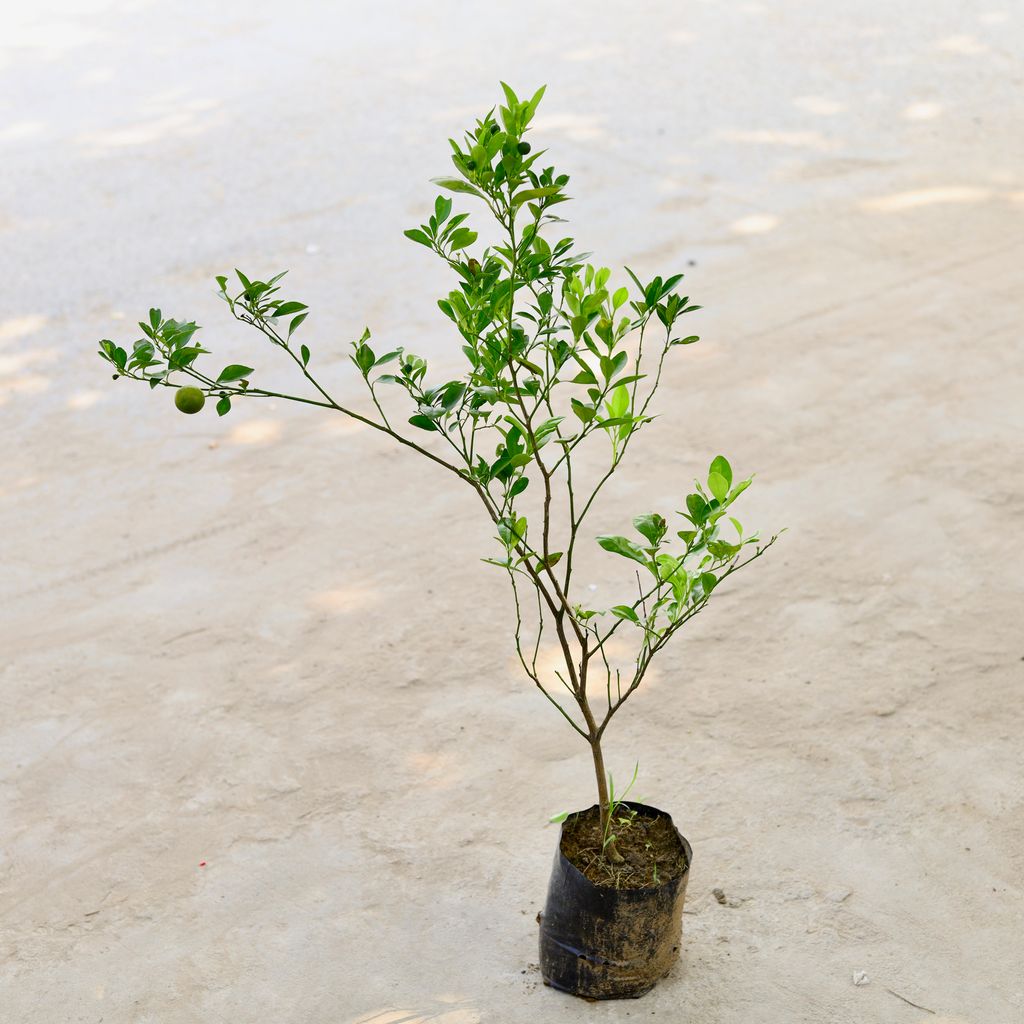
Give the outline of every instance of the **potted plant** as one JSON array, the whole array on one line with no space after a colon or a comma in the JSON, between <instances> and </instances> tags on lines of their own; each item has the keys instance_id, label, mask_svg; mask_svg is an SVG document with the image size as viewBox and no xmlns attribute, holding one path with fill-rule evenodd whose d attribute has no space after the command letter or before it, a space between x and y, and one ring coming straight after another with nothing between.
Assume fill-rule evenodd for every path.
<instances>
[{"instance_id":1,"label":"potted plant","mask_svg":"<svg viewBox=\"0 0 1024 1024\"><path fill-rule=\"evenodd\" d=\"M439 195L426 222L404 233L449 265L456 287L437 304L460 336L466 371L454 380L431 380L425 359L400 346L378 355L366 330L352 345L351 359L366 386L368 403L362 412L338 401L317 372L305 336L306 304L282 295L282 273L261 281L236 271L237 286L218 276L219 293L236 319L252 327L293 363L307 390L296 395L256 385L254 367L238 364L213 369L194 322L169 319L153 308L130 352L106 339L99 350L119 376L173 389L176 408L195 415L211 400L222 417L239 401L283 398L349 416L420 454L472 490L495 529L496 550L484 560L506 575L512 587L516 649L525 674L586 744L592 758L598 799L594 807L561 817L562 831L541 929L541 965L546 983L591 998L636 996L650 989L678 955L682 905L692 852L666 813L616 795L602 745L611 720L641 684L653 660L686 623L705 608L717 587L773 544L746 533L731 512L751 478L737 480L726 457L716 456L672 523L658 512L639 510L629 535L598 536L599 547L623 560L622 602L603 609L588 607L576 594L574 571L584 526L598 496L648 422L667 360L699 339L680 327L698 307L679 294L681 273L644 282L627 269L629 283L612 288L610 270L593 265L557 230L569 180L525 139L545 89L524 101L503 84L505 104L481 117L460 142L451 140L456 175L434 180L443 191L483 206L493 238L484 246L468 213L455 211L452 198ZM543 636L554 637L559 666L548 679L538 662ZM583 445L600 454L600 470L587 477ZM629 639L626 661L611 647ZM399 415L394 397L407 406Z\"/></svg>"}]
</instances>

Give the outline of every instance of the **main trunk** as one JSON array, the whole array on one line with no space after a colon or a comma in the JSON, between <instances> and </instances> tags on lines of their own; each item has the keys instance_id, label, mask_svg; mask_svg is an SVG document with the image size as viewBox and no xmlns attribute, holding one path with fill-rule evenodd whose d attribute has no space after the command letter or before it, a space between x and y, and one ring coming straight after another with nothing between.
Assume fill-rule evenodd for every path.
<instances>
[{"instance_id":1,"label":"main trunk","mask_svg":"<svg viewBox=\"0 0 1024 1024\"><path fill-rule=\"evenodd\" d=\"M590 739L598 792L602 831L603 835L610 835L610 820L611 810L608 789L607 776L601 746L600 738L596 736ZM605 855L614 863L621 863L623 859L616 847L613 839L605 848Z\"/></svg>"}]
</instances>

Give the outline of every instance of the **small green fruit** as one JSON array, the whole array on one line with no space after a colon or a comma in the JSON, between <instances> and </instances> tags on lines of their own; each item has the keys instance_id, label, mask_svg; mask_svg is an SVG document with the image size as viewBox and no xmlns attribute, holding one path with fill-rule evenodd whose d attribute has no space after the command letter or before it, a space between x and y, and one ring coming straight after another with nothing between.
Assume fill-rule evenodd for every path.
<instances>
[{"instance_id":1,"label":"small green fruit","mask_svg":"<svg viewBox=\"0 0 1024 1024\"><path fill-rule=\"evenodd\" d=\"M176 407L182 412L189 415L197 413L202 409L205 403L205 395L199 388L192 386L186 386L177 390L174 399Z\"/></svg>"},{"instance_id":2,"label":"small green fruit","mask_svg":"<svg viewBox=\"0 0 1024 1024\"><path fill-rule=\"evenodd\" d=\"M517 146L518 152L522 155L528 154L531 150L531 144L525 141L520 141Z\"/></svg>"}]
</instances>

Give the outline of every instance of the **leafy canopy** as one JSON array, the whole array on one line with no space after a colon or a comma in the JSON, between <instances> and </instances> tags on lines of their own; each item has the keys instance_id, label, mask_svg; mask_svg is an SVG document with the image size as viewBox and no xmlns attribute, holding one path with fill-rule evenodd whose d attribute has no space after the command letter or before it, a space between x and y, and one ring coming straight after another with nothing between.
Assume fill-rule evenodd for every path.
<instances>
[{"instance_id":1,"label":"leafy canopy","mask_svg":"<svg viewBox=\"0 0 1024 1024\"><path fill-rule=\"evenodd\" d=\"M484 114L458 141L450 140L453 174L433 180L441 190L426 221L404 233L449 267L454 285L437 305L460 339L466 369L456 379L432 379L426 359L399 345L377 354L368 329L351 345L351 360L373 407L361 412L340 403L313 372L311 350L304 342L307 305L282 295L283 272L263 281L236 274L217 278L219 293L236 319L249 325L290 359L307 386L302 395L255 386L256 368L241 364L219 365L196 339L196 323L165 318L153 308L130 352L104 339L99 351L120 376L147 382L151 388L195 386L214 398L218 415L228 414L236 401L277 397L324 407L359 420L441 465L472 487L494 525L497 552L484 560L506 572L514 593L516 651L528 676L599 755L601 737L612 716L642 681L651 660L683 624L704 608L717 586L775 542L760 543L731 513L752 478L737 479L727 458L715 456L672 520L653 510L635 515L631 534L598 536L599 547L630 562L624 599L605 609L588 608L571 598L577 537L603 486L619 467L637 434L652 420L651 405L670 354L700 340L682 326L699 307L681 293L682 273L643 281L627 267L624 284L613 284L610 269L593 264L564 232L558 210L568 199L569 179L525 139L545 89L524 100L503 84L504 103ZM607 643L624 623L633 631L635 652L625 671L612 665ZM544 629L554 630L562 663L554 682L541 676L538 660ZM575 461L586 443L600 452L601 472L585 483ZM471 203L484 213L483 227L454 204ZM522 588L537 609L527 614Z\"/></svg>"}]
</instances>

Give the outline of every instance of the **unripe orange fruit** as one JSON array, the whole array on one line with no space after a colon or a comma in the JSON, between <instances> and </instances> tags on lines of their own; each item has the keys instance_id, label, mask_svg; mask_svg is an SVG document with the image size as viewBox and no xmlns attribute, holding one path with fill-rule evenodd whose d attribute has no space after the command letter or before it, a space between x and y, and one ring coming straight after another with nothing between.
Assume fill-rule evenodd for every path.
<instances>
[{"instance_id":1,"label":"unripe orange fruit","mask_svg":"<svg viewBox=\"0 0 1024 1024\"><path fill-rule=\"evenodd\" d=\"M186 386L177 390L174 399L176 407L182 412L189 415L197 413L202 409L205 403L205 395L199 388L192 386Z\"/></svg>"}]
</instances>

